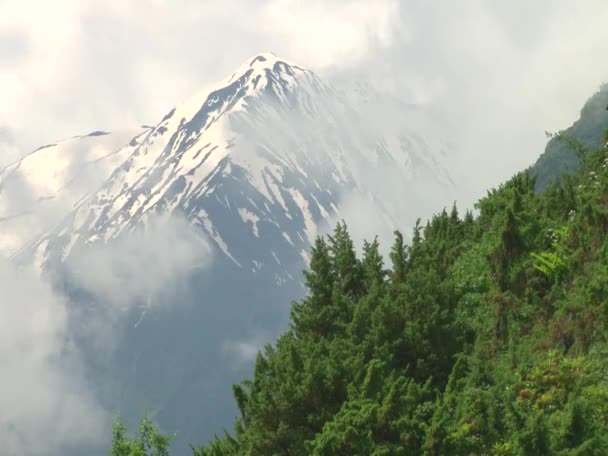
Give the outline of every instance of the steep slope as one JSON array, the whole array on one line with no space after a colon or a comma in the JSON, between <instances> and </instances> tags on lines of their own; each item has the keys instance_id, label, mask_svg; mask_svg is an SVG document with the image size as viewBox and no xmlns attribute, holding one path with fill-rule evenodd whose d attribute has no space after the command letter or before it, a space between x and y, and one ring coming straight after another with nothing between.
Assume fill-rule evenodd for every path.
<instances>
[{"instance_id":1,"label":"steep slope","mask_svg":"<svg viewBox=\"0 0 608 456\"><path fill-rule=\"evenodd\" d=\"M441 156L416 133L404 131L407 125L364 125L366 119L311 72L282 61L272 54L262 54L241 66L231 77L176 107L156 127L145 134L123 163L94 197L82 203L64 224L37 244L36 249L44 249L46 239L53 237L60 240L63 248L39 253L42 258L60 251L63 259L79 244L111 240L145 222L152 214L178 212L192 223L199 224L218 249L238 266L251 267L251 260L267 263L270 258L252 258L246 243L238 241L252 237L265 240L282 238L299 251L305 251L322 224L339 215L338 205L343 195L354 190L364 195L376 190L370 180L375 170L393 170L400 179L424 182L430 179L445 185L450 185L449 177L440 164ZM390 220L390 210L384 215Z\"/></svg>"},{"instance_id":2,"label":"steep slope","mask_svg":"<svg viewBox=\"0 0 608 456\"><path fill-rule=\"evenodd\" d=\"M95 192L105 181L114 169L129 156L132 146L123 147L132 139L134 145L143 131L127 130L115 133L95 132L85 136L79 136L39 148L0 170L0 255L9 256L16 252L28 242L43 234L57 224L85 198Z\"/></svg>"},{"instance_id":3,"label":"steep slope","mask_svg":"<svg viewBox=\"0 0 608 456\"><path fill-rule=\"evenodd\" d=\"M391 250L389 271L385 269L376 243L368 248L358 263L345 229L338 225L332 238L316 245L310 267L308 297L294 304L290 328L260 354L248 380L233 388L240 411L232 436L226 435L194 451L195 456L288 454L295 455L585 455L606 454L608 439L605 400L608 394L608 305L608 237L608 145L604 145L585 159L579 171L542 194L534 191L535 181L522 172L478 200L479 215L459 218L457 211L438 213L408 247L398 235Z\"/></svg>"},{"instance_id":4,"label":"steep slope","mask_svg":"<svg viewBox=\"0 0 608 456\"><path fill-rule=\"evenodd\" d=\"M608 84L604 84L585 104L581 111L579 119L570 127L563 131L565 136L580 142L592 150L601 146L605 140L605 132L608 127ZM531 173L537 177L536 191L542 191L566 172L572 172L578 170L579 162L575 152L567 143L556 138L552 138L548 143L544 152L531 168Z\"/></svg>"},{"instance_id":5,"label":"steep slope","mask_svg":"<svg viewBox=\"0 0 608 456\"><path fill-rule=\"evenodd\" d=\"M109 408L119 408L129 418L150 410L166 429L180 431L179 447L184 451L187 443L229 423L236 412L231 402L229 383L237 380L250 365L260 345L276 336L286 325L289 309L283 304L302 295L301 275L312 240L341 218L350 219L354 199L356 212L365 206L369 212L359 215L392 231L401 208L429 201L431 188L439 199L450 205L451 178L441 164L444 147L414 125L415 112L393 107L390 115L373 116L343 92L338 92L311 72L266 53L244 62L231 76L174 108L153 128L146 131L119 153L124 159L95 193L82 200L64 220L14 256L18 262L31 262L52 275L72 297L78 312L88 325L101 320L112 298L135 303L126 307L127 332L111 362L104 364L93 359L90 374L99 384ZM155 229L158 219L168 215L183 222L210 245L210 253L198 258L201 264L179 269L179 285L158 280L155 273L179 242L171 226L169 232ZM160 233L134 248L127 243L138 232ZM127 271L129 280L109 281L99 278L116 271ZM95 340L81 340L94 356ZM95 253L111 252L109 263ZM133 285L143 275L143 286Z\"/></svg>"}]
</instances>

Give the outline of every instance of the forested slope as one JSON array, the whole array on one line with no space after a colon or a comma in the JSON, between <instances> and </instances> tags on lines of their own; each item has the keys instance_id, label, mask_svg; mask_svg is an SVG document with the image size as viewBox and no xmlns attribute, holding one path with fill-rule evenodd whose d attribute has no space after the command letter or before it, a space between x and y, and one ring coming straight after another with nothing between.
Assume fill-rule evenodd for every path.
<instances>
[{"instance_id":1,"label":"forested slope","mask_svg":"<svg viewBox=\"0 0 608 456\"><path fill-rule=\"evenodd\" d=\"M608 237L608 147L586 156L579 171L539 194L535 192L535 180L522 172L477 202L478 216L445 210L414 230L411 245L406 245L398 232L385 266L377 241L367 243L359 259L345 226L339 224L331 237L316 240L306 277L308 297L293 304L290 329L258 355L253 377L234 387L234 395L241 412L233 431L193 451L197 456L253 455L591 455L608 453Z\"/></svg>"}]
</instances>

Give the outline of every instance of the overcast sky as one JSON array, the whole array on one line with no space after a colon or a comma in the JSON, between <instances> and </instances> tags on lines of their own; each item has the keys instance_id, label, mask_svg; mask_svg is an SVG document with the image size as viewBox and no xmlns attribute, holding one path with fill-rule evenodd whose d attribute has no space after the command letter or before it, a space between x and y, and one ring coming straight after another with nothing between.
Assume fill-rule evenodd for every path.
<instances>
[{"instance_id":1,"label":"overcast sky","mask_svg":"<svg viewBox=\"0 0 608 456\"><path fill-rule=\"evenodd\" d=\"M72 136L98 130L117 130L158 122L174 105L229 74L243 62L258 53L268 51L313 70L329 81L368 80L379 90L421 106L434 121L437 134L454 145L446 165L458 186L453 197L466 207L492 187L533 163L543 150L546 139L544 132L565 128L575 121L584 102L608 79L608 0L51 0L0 0L0 165L39 146ZM71 344L67 302L47 285L0 258L0 362L11 375L0 379L0 440L8 455L61 453L62 445L102 440L108 433L98 431L111 420L90 389L84 368L83 353ZM108 294L110 302L122 306L121 299L144 296L146 290L166 289L166 284L190 269L194 254L207 258L206 248L194 249L189 234L179 230L180 225L163 224L170 234L158 230L119 246L123 257L101 251L89 270L76 258L73 266L86 290L121 290L121 295ZM85 327L107 350L105 339L114 337L115 320L87 319L75 315L95 328ZM226 344L226 350L251 355L258 341ZM129 274L126 289L118 272L145 273L141 283ZM171 252L153 251L145 245L171 246ZM142 264L160 266L159 270L138 267ZM368 214L357 201L356 212ZM144 252L142 259L132 252ZM153 261L156 254L165 261Z\"/></svg>"},{"instance_id":2,"label":"overcast sky","mask_svg":"<svg viewBox=\"0 0 608 456\"><path fill-rule=\"evenodd\" d=\"M464 176L474 162L474 173L463 183L478 193L532 163L542 151L545 141L544 131L564 128L575 120L583 103L608 77L608 3L604 0L508 0L425 1L421 0L128 0L0 0L0 143L0 164L11 156L56 140L100 129L111 130L143 124L155 124L176 103L226 75L246 59L261 51L270 51L330 78L337 73L372 80L380 89L396 93L412 102L423 104L438 116L438 133L459 145L450 164L457 176Z\"/></svg>"}]
</instances>

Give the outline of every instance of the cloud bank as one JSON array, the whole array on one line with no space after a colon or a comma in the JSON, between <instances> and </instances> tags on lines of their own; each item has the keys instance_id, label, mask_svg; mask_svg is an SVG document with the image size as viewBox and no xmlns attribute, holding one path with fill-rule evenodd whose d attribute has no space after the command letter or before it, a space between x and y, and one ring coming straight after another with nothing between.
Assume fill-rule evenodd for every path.
<instances>
[{"instance_id":1,"label":"cloud bank","mask_svg":"<svg viewBox=\"0 0 608 456\"><path fill-rule=\"evenodd\" d=\"M6 456L82 454L96 448L100 451L109 444L110 427L115 410L110 410L107 394L114 397L111 378L100 378L99 367L109 363L130 327L136 326L151 313L170 310L168 296L194 272L201 274L211 263L211 248L185 221L175 217L159 217L148 224L147 229L136 231L103 248L93 247L81 250L66 266L71 280L78 285L77 301L71 302L36 273L27 269L18 269L8 260L0 258L0 361L6 374L0 378L0 439ZM91 378L90 361L97 366L96 378Z\"/></svg>"},{"instance_id":2,"label":"cloud bank","mask_svg":"<svg viewBox=\"0 0 608 456\"><path fill-rule=\"evenodd\" d=\"M99 432L107 429L108 415L91 393L89 383L84 372L82 356L79 350L73 343L68 328L68 314L66 301L52 291L51 287L36 275L25 270L18 270L6 260L0 259L0 289L2 293L0 300L0 360L4 373L0 378L0 440L2 444L2 452L8 456L61 454L69 449L85 443L92 445L99 444L103 436Z\"/></svg>"},{"instance_id":3,"label":"cloud bank","mask_svg":"<svg viewBox=\"0 0 608 456\"><path fill-rule=\"evenodd\" d=\"M209 245L193 227L185 220L177 216L162 215L148 221L147 225L107 243L87 245L68 258L67 267L70 280L94 295L103 297L106 305L118 310L127 311L133 303L162 295L171 296L173 289L186 281L192 271L209 267L212 259L212 251Z\"/></svg>"},{"instance_id":4,"label":"cloud bank","mask_svg":"<svg viewBox=\"0 0 608 456\"><path fill-rule=\"evenodd\" d=\"M1 52L0 95L4 104L0 124L12 130L17 148L22 152L79 132L137 125L157 120L178 102L231 72L240 62L261 51L269 50L340 81L339 76L373 80L377 86L410 102L423 105L435 114L438 134L460 145L449 163L456 174L467 177L457 198L467 205L493 185L532 163L545 147L544 130L556 131L571 124L584 101L608 78L608 62L604 57L608 34L608 4L601 0L591 0L573 5L571 1L477 0L427 2L423 0L256 0L194 1L137 0L133 1L59 0L48 5L34 0L5 0L0 6L0 47ZM472 162L477 172L469 176Z\"/></svg>"},{"instance_id":5,"label":"cloud bank","mask_svg":"<svg viewBox=\"0 0 608 456\"><path fill-rule=\"evenodd\" d=\"M20 250L28 242L38 237L56 225L87 195L96 191L120 163L114 153L122 148L140 130L127 130L106 135L90 136L74 138L40 149L18 162L12 160L9 166L3 170L0 162L0 255L10 256ZM17 158L13 141L11 150L5 151L4 158ZM3 132L0 128L0 152L2 148ZM7 135L11 142L10 131Z\"/></svg>"},{"instance_id":6,"label":"cloud bank","mask_svg":"<svg viewBox=\"0 0 608 456\"><path fill-rule=\"evenodd\" d=\"M243 61L261 51L270 50L308 66L325 65L340 58L349 58L352 54L363 55L367 46L367 36L385 27L396 4L395 0L343 1L244 0L184 0L172 1L136 0L131 2L87 0L58 0L51 5L34 0L7 0L0 4L0 49L10 46L11 54L0 73L0 95L5 105L0 122L14 129L20 149L24 151L67 136L97 129L114 130L118 127L132 126L158 120L175 104L197 92L206 85L224 77Z\"/></svg>"},{"instance_id":7,"label":"cloud bank","mask_svg":"<svg viewBox=\"0 0 608 456\"><path fill-rule=\"evenodd\" d=\"M566 0L529 2L522 0L507 2L496 0L467 0L460 2L428 2L416 0L402 0L388 44L378 42L363 61L345 69L338 62L332 74L343 79L362 77L370 79L378 88L425 107L434 120L437 133L459 146L448 158L447 163L458 184L455 199L468 206L488 189L532 164L542 152L546 143L545 130L556 131L568 126L575 120L584 103L608 77L608 61L603 58L608 40L608 29L602 25L608 20L608 3L594 0L574 5Z\"/></svg>"},{"instance_id":8,"label":"cloud bank","mask_svg":"<svg viewBox=\"0 0 608 456\"><path fill-rule=\"evenodd\" d=\"M0 3L0 138L0 166L19 154L56 140L92 130L114 130L158 121L174 104L230 73L242 60L267 49L320 73L338 85L351 80L368 80L383 92L425 109L440 136L458 145L445 160L458 185L453 198L466 207L485 191L535 161L545 145L544 130L558 130L571 124L586 99L607 79L608 5L602 0L574 3L564 0L527 1L475 0L429 2L424 0L251 0L133 0L58 0L48 3L32 0L5 0ZM110 326L120 309L144 311L149 302L189 269L205 263L206 248L190 249L199 242L171 222L149 233L135 234L128 244L117 243L116 250L91 250L74 260L71 272L89 293L104 295L112 311L97 321L77 312L71 322L66 302L36 277L0 261L0 304L2 312L0 358L10 375L0 379L0 438L8 455L61 453L67 444L107 438L98 431L108 424L108 414L92 397L80 352L73 342L75 335L93 337L99 350L111 350ZM226 350L249 360L259 342L227 344ZM364 226L367 217L351 226L357 238L382 228ZM442 207L419 209L434 212Z\"/></svg>"},{"instance_id":9,"label":"cloud bank","mask_svg":"<svg viewBox=\"0 0 608 456\"><path fill-rule=\"evenodd\" d=\"M124 341L124 335L155 314L171 311L184 302L171 299L179 289L183 296L187 294L189 278L203 274L212 264L212 249L201 233L179 216L163 215L150 219L145 226L103 244L89 244L75 250L67 260L64 270L69 289L65 292L76 297L75 304L70 308L71 326L73 332L88 350L89 359L111 362L114 353Z\"/></svg>"}]
</instances>

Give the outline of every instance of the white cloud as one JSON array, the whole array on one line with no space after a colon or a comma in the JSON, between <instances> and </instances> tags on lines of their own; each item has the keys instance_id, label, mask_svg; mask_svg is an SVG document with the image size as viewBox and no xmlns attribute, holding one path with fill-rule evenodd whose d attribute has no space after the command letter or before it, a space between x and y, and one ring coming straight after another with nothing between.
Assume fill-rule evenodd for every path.
<instances>
[{"instance_id":1,"label":"white cloud","mask_svg":"<svg viewBox=\"0 0 608 456\"><path fill-rule=\"evenodd\" d=\"M67 264L68 277L78 285L79 301L70 303L37 274L27 269L16 269L12 263L0 257L0 361L5 373L0 379L0 438L3 453L8 456L61 455L84 448L88 451L105 448L109 443L112 415L106 408L107 394L112 394L112 377L102 378L102 373L96 372L95 379L89 378L91 365L107 366L126 334L127 325L148 317L149 313L169 310L167 306L159 308L160 303L172 302L166 299L193 274L200 274L211 263L211 248L185 221L175 217L160 217L149 222L146 229L134 232L103 248L84 249ZM82 291L96 300L93 307L83 296Z\"/></svg>"},{"instance_id":2,"label":"white cloud","mask_svg":"<svg viewBox=\"0 0 608 456\"><path fill-rule=\"evenodd\" d=\"M269 50L307 66L320 67L338 59L346 62L362 58L368 48L369 38L387 44L397 3L393 0L322 1L262 0L247 2L240 0L213 1L183 0L174 2L143 0L132 1L62 0L48 4L35 0L8 0L0 5L0 31L10 29L12 36L23 36L26 43L19 59L13 59L0 74L0 94L4 107L0 115L0 123L15 129L19 147L24 151L72 135L98 129L112 130L157 121L174 105L206 85L222 78L243 61L258 52Z\"/></svg>"},{"instance_id":3,"label":"white cloud","mask_svg":"<svg viewBox=\"0 0 608 456\"><path fill-rule=\"evenodd\" d=\"M422 105L433 114L439 134L460 144L447 163L459 186L453 198L467 205L491 186L533 163L545 145L544 130L558 130L571 124L585 100L607 79L608 5L604 0L583 1L475 0L432 2L424 0L310 0L306 2L294 0L132 0L55 0L5 0L0 3L0 50L9 49L0 60L0 98L4 104L0 116L0 165L21 152L73 135L99 129L109 130L158 121L173 105L226 74L251 55L268 50L339 80L343 78L371 79L383 90ZM65 303L34 277L0 262L0 330L0 359L9 375L0 379L0 439L7 454L46 454L61 447L68 439L108 439L98 431L107 418L88 392L78 351L70 342ZM105 296L111 310L125 307L131 300L144 303L208 254L204 246L192 251L192 235L178 227L176 231L158 228L117 246L116 250L90 251L75 262L73 272L86 289ZM228 343L226 350L240 360L250 360L263 338ZM351 228L358 238L383 228L355 223ZM84 327L78 331L104 336L111 314L94 328Z\"/></svg>"},{"instance_id":4,"label":"white cloud","mask_svg":"<svg viewBox=\"0 0 608 456\"><path fill-rule=\"evenodd\" d=\"M263 6L259 14L259 26L271 32L273 37L279 41L286 54L295 58L304 65L315 67L321 67L339 62L349 65L365 57L370 48L370 43L378 42L385 46L390 44L392 37L393 20L398 12L398 2L394 0L376 0L372 2L367 0L343 1L314 0L303 2L296 0L269 0Z\"/></svg>"},{"instance_id":5,"label":"white cloud","mask_svg":"<svg viewBox=\"0 0 608 456\"><path fill-rule=\"evenodd\" d=\"M235 357L236 364L240 363L245 362L249 363L255 359L258 353L263 347L264 343L257 341L245 341L237 342L235 341L225 342L224 348L225 352Z\"/></svg>"},{"instance_id":6,"label":"white cloud","mask_svg":"<svg viewBox=\"0 0 608 456\"><path fill-rule=\"evenodd\" d=\"M12 130L8 127L0 124L0 169L4 166L11 162L19 155Z\"/></svg>"},{"instance_id":7,"label":"white cloud","mask_svg":"<svg viewBox=\"0 0 608 456\"><path fill-rule=\"evenodd\" d=\"M123 147L140 130L130 130L109 135L91 136L71 139L59 144L43 148L16 164L12 159L16 158L16 151L9 130L6 135L6 147L3 151L3 132L0 127L0 170L3 162L12 165L1 171L0 186L0 255L10 256L38 237L54 227L67 215L82 198L98 189L120 163L120 158L112 154Z\"/></svg>"},{"instance_id":8,"label":"white cloud","mask_svg":"<svg viewBox=\"0 0 608 456\"><path fill-rule=\"evenodd\" d=\"M380 88L416 103L422 103L435 115L438 132L459 145L459 152L452 154L448 163L459 185L455 199L470 204L490 187L532 164L544 149L546 130L555 131L569 126L578 116L578 112L584 103L608 77L608 61L603 57L608 39L608 29L602 25L608 20L608 4L598 0L575 4L564 0L548 2L466 0L462 2L426 2L419 0L405 0L400 3L401 22L409 31L403 40L396 31L389 47L376 47L358 67L349 70L348 77L370 77Z\"/></svg>"},{"instance_id":9,"label":"white cloud","mask_svg":"<svg viewBox=\"0 0 608 456\"><path fill-rule=\"evenodd\" d=\"M3 367L3 374L0 378L0 440L2 444L2 452L8 456L62 454L67 448L84 443L99 444L107 430L107 415L90 392L78 349L74 346L69 334L66 302L55 294L47 284L36 275L25 270L17 270L5 260L0 259L0 287L2 294L0 301L0 362Z\"/></svg>"},{"instance_id":10,"label":"white cloud","mask_svg":"<svg viewBox=\"0 0 608 456\"><path fill-rule=\"evenodd\" d=\"M250 328L241 338L230 340L224 340L221 346L222 352L222 356L226 361L234 372L244 371L244 375L248 375L259 352L263 353L266 345L275 342L280 335L278 329L272 332L262 330L259 328Z\"/></svg>"},{"instance_id":11,"label":"white cloud","mask_svg":"<svg viewBox=\"0 0 608 456\"><path fill-rule=\"evenodd\" d=\"M212 260L212 250L199 231L192 227L187 221L175 216L166 216L153 217L144 227L123 235L117 239L103 244L91 244L72 253L67 262L67 269L71 281L98 298L113 310L128 311L134 303L155 304L158 296L170 296L175 287L186 281L193 271L209 267Z\"/></svg>"},{"instance_id":12,"label":"white cloud","mask_svg":"<svg viewBox=\"0 0 608 456\"><path fill-rule=\"evenodd\" d=\"M418 0L309 0L223 0L136 1L60 0L48 4L35 0L7 0L0 4L0 45L12 48L0 74L0 96L3 101L0 124L13 129L17 147L23 151L82 132L156 122L176 103L229 73L241 62L257 52L269 50L295 62L329 74L348 69L351 77L374 80L378 85L413 102L425 104L437 113L439 133L460 143L461 151L450 166L464 177L473 162L479 170L462 199L472 200L484 190L532 163L545 146L544 131L565 128L576 118L577 110L608 76L608 62L603 55L608 37L608 5L602 0L573 3L566 0L529 2L525 1L474 0L433 2Z\"/></svg>"}]
</instances>

